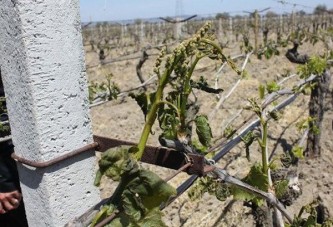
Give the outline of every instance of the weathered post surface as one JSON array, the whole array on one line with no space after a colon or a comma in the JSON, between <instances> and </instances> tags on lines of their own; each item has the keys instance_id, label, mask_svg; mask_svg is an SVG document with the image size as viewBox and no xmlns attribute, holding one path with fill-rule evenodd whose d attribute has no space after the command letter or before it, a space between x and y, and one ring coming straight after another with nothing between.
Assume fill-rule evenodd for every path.
<instances>
[{"instance_id":1,"label":"weathered post surface","mask_svg":"<svg viewBox=\"0 0 333 227\"><path fill-rule=\"evenodd\" d=\"M0 63L3 77L12 134L16 154L35 161L45 161L54 158L92 142L92 134L88 110L87 87L79 10L79 0L56 1L52 0L35 1L25 0L0 0ZM95 167L94 151L92 151L44 169L36 169L18 164L21 184L29 226L62 226L75 217L81 214L100 200L98 189L93 186Z\"/></svg>"}]
</instances>

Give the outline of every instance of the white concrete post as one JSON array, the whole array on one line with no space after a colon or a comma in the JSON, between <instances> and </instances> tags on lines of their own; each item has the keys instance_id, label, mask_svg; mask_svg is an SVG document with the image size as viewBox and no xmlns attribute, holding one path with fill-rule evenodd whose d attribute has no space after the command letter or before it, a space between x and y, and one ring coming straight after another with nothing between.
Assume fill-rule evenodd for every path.
<instances>
[{"instance_id":1,"label":"white concrete post","mask_svg":"<svg viewBox=\"0 0 333 227\"><path fill-rule=\"evenodd\" d=\"M284 32L283 25L283 16L281 15L279 16L279 20L280 32L283 33Z\"/></svg>"},{"instance_id":2,"label":"white concrete post","mask_svg":"<svg viewBox=\"0 0 333 227\"><path fill-rule=\"evenodd\" d=\"M79 11L79 0L56 1L52 0L35 1L27 0L0 0L0 62L4 83L13 141L17 155L36 161L47 161L92 142L92 133L88 111L87 86ZM29 226L34 227L57 227L62 226L100 201L98 188L93 186L96 165L93 151L92 151L44 169L35 169L18 164L21 184Z\"/></svg>"},{"instance_id":3,"label":"white concrete post","mask_svg":"<svg viewBox=\"0 0 333 227\"><path fill-rule=\"evenodd\" d=\"M219 40L222 40L223 34L222 19L223 18L219 18L218 23L218 32Z\"/></svg>"},{"instance_id":4,"label":"white concrete post","mask_svg":"<svg viewBox=\"0 0 333 227\"><path fill-rule=\"evenodd\" d=\"M228 34L229 37L228 38L229 41L232 41L233 39L233 18L231 17L229 17L228 22L229 23Z\"/></svg>"},{"instance_id":5,"label":"white concrete post","mask_svg":"<svg viewBox=\"0 0 333 227\"><path fill-rule=\"evenodd\" d=\"M140 45L143 45L145 38L145 25L143 21L142 21L140 25L140 37L139 35L140 39Z\"/></svg>"},{"instance_id":6,"label":"white concrete post","mask_svg":"<svg viewBox=\"0 0 333 227\"><path fill-rule=\"evenodd\" d=\"M182 29L183 23L181 22L177 22L175 23L174 24L174 37L177 41L178 40L182 38ZM181 20L181 18L176 18L176 22L177 21Z\"/></svg>"}]
</instances>

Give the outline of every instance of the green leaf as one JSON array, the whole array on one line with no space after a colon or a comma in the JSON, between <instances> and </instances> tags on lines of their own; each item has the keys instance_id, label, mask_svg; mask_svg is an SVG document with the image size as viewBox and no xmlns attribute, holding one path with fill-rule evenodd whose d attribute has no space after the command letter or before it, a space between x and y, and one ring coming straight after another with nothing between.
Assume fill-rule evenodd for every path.
<instances>
[{"instance_id":1,"label":"green leaf","mask_svg":"<svg viewBox=\"0 0 333 227\"><path fill-rule=\"evenodd\" d=\"M256 164L252 166L250 171L248 175L243 179L244 182L249 184L263 191L268 191L268 178L266 174L262 172L262 167L260 164ZM264 204L264 200L259 197L258 197L253 194L246 191L235 186L232 186L231 194L232 193L235 199L250 201L251 200L259 206L263 205Z\"/></svg>"},{"instance_id":2,"label":"green leaf","mask_svg":"<svg viewBox=\"0 0 333 227\"><path fill-rule=\"evenodd\" d=\"M115 181L119 181L122 175L126 173L133 173L138 171L138 166L136 162L132 159L131 159L129 154L127 150L125 149L110 149L103 153L101 158L99 162L99 171L97 175L99 179L101 175L105 175Z\"/></svg>"},{"instance_id":3,"label":"green leaf","mask_svg":"<svg viewBox=\"0 0 333 227\"><path fill-rule=\"evenodd\" d=\"M160 136L169 139L176 139L177 137L177 130L180 123L177 112L178 111L174 108L169 108L169 106L162 103L159 107L157 120L158 118L159 125L162 130L162 135ZM180 95L178 92L172 91L174 92L170 92L166 98L167 102L168 102L179 108L180 104Z\"/></svg>"},{"instance_id":4,"label":"green leaf","mask_svg":"<svg viewBox=\"0 0 333 227\"><path fill-rule=\"evenodd\" d=\"M265 94L265 86L261 84L259 86L259 90L258 88L259 92L259 98L262 99L264 98Z\"/></svg>"},{"instance_id":5,"label":"green leaf","mask_svg":"<svg viewBox=\"0 0 333 227\"><path fill-rule=\"evenodd\" d=\"M318 75L322 75L325 70L326 70L327 66L327 60L318 56L312 56L307 63L303 65L299 65L297 69L298 73L299 74L300 74L301 79L308 78L311 74Z\"/></svg>"},{"instance_id":6,"label":"green leaf","mask_svg":"<svg viewBox=\"0 0 333 227\"><path fill-rule=\"evenodd\" d=\"M164 226L161 220L161 215L156 211L162 203L167 201L172 196L176 194L176 190L165 182L159 176L152 172L144 169L139 169L137 162L132 158L126 149L110 149L103 154L99 163L100 170L96 178L100 178L103 174L114 180L120 180L118 187L111 199L111 201L121 211L119 217L118 217L110 223L118 224L114 226L138 226L138 222L142 226L154 226L154 224L159 224L156 226ZM94 219L99 220L109 215L107 212L106 208L103 208Z\"/></svg>"},{"instance_id":7,"label":"green leaf","mask_svg":"<svg viewBox=\"0 0 333 227\"><path fill-rule=\"evenodd\" d=\"M203 115L198 115L200 116L196 116L195 120L196 128L196 132L198 136L200 143L205 146L208 147L210 143L212 138L212 134L210 126L208 120L207 116Z\"/></svg>"},{"instance_id":8,"label":"green leaf","mask_svg":"<svg viewBox=\"0 0 333 227\"><path fill-rule=\"evenodd\" d=\"M297 158L300 159L304 157L303 155L304 149L303 147L299 146L294 146L291 151L292 155Z\"/></svg>"},{"instance_id":9,"label":"green leaf","mask_svg":"<svg viewBox=\"0 0 333 227\"><path fill-rule=\"evenodd\" d=\"M96 186L100 186L101 178L102 178L102 174L100 170L98 170L96 174L96 176L94 182L95 187Z\"/></svg>"},{"instance_id":10,"label":"green leaf","mask_svg":"<svg viewBox=\"0 0 333 227\"><path fill-rule=\"evenodd\" d=\"M228 126L223 132L223 137L226 137L228 139L232 137L232 136L238 131L231 126Z\"/></svg>"},{"instance_id":11,"label":"green leaf","mask_svg":"<svg viewBox=\"0 0 333 227\"><path fill-rule=\"evenodd\" d=\"M207 147L203 145L197 140L192 140L191 142L193 143L191 144L195 149L195 150L201 154L205 154L204 155L206 154Z\"/></svg>"},{"instance_id":12,"label":"green leaf","mask_svg":"<svg viewBox=\"0 0 333 227\"><path fill-rule=\"evenodd\" d=\"M225 201L231 194L230 193L230 187L227 185L213 179L214 178L208 177L200 177L190 189L188 192L188 195L192 201L193 200L200 199L205 193L209 193L210 195L214 195L217 199L221 201Z\"/></svg>"},{"instance_id":13,"label":"green leaf","mask_svg":"<svg viewBox=\"0 0 333 227\"><path fill-rule=\"evenodd\" d=\"M318 200L314 200L314 201L302 207L299 212L297 216L295 216L291 224L285 226L296 227L330 227L333 225L333 221L331 219L327 219L321 224L317 222L318 218L318 207L320 203Z\"/></svg>"},{"instance_id":14,"label":"green leaf","mask_svg":"<svg viewBox=\"0 0 333 227\"><path fill-rule=\"evenodd\" d=\"M100 222L104 219L109 216L115 211L115 207L111 204L112 205L105 205L100 208L100 210L95 216L92 221L91 226L92 227L94 227L96 224Z\"/></svg>"},{"instance_id":15,"label":"green leaf","mask_svg":"<svg viewBox=\"0 0 333 227\"><path fill-rule=\"evenodd\" d=\"M179 124L180 123L178 118L176 117L176 113L174 109L164 109L164 111L159 112L158 119L160 127L161 128L163 132L162 135L163 137L169 139L173 139L177 138L177 127Z\"/></svg>"},{"instance_id":16,"label":"green leaf","mask_svg":"<svg viewBox=\"0 0 333 227\"><path fill-rule=\"evenodd\" d=\"M254 131L250 131L243 137L241 137L241 140L244 142L246 151L246 156L249 161L250 159L250 151L249 149L252 144L256 138L259 138L257 137L259 136L252 132Z\"/></svg>"},{"instance_id":17,"label":"green leaf","mask_svg":"<svg viewBox=\"0 0 333 227\"><path fill-rule=\"evenodd\" d=\"M270 93L275 92L280 90L282 88L274 81L267 83L266 86L267 92Z\"/></svg>"},{"instance_id":18,"label":"green leaf","mask_svg":"<svg viewBox=\"0 0 333 227\"><path fill-rule=\"evenodd\" d=\"M140 220L143 216L146 211L145 207L144 206L140 200L140 198L139 194L136 194L131 191L131 188L127 188L122 194L122 206L126 215L131 219L129 220L136 222Z\"/></svg>"},{"instance_id":19,"label":"green leaf","mask_svg":"<svg viewBox=\"0 0 333 227\"><path fill-rule=\"evenodd\" d=\"M130 97L136 100L136 101L140 107L145 116L147 115L153 102L155 98L155 93L147 94L149 93L141 93L137 94L131 93L129 95Z\"/></svg>"},{"instance_id":20,"label":"green leaf","mask_svg":"<svg viewBox=\"0 0 333 227\"><path fill-rule=\"evenodd\" d=\"M125 220L125 222L121 222L125 219L118 218L113 219L109 224L108 224L103 227L119 227L130 226L129 220Z\"/></svg>"},{"instance_id":21,"label":"green leaf","mask_svg":"<svg viewBox=\"0 0 333 227\"><path fill-rule=\"evenodd\" d=\"M260 105L258 103L257 99L253 98L248 98L248 100L250 104L251 105L245 108L253 111L253 112L257 114L257 116L261 117L262 109Z\"/></svg>"},{"instance_id":22,"label":"green leaf","mask_svg":"<svg viewBox=\"0 0 333 227\"><path fill-rule=\"evenodd\" d=\"M136 223L145 218L147 214L153 210L159 207L162 203L167 201L170 197L176 194L176 190L165 182L158 176L154 173L150 171L142 169L138 173L135 178L129 181L122 195L121 194L123 207L125 214L129 217L132 222Z\"/></svg>"},{"instance_id":23,"label":"green leaf","mask_svg":"<svg viewBox=\"0 0 333 227\"><path fill-rule=\"evenodd\" d=\"M215 191L215 195L217 199L221 201L225 201L231 194L231 190L229 186L225 184L222 184L221 182L217 182L219 183L218 187L216 187Z\"/></svg>"},{"instance_id":24,"label":"green leaf","mask_svg":"<svg viewBox=\"0 0 333 227\"><path fill-rule=\"evenodd\" d=\"M166 227L165 223L163 223L162 218L162 212L158 209L160 208L155 208L153 209L147 213L143 219L136 223L136 226L145 227Z\"/></svg>"},{"instance_id":25,"label":"green leaf","mask_svg":"<svg viewBox=\"0 0 333 227\"><path fill-rule=\"evenodd\" d=\"M317 226L316 223L317 225L316 218L317 217L309 216L305 223L304 222L303 227L312 227Z\"/></svg>"},{"instance_id":26,"label":"green leaf","mask_svg":"<svg viewBox=\"0 0 333 227\"><path fill-rule=\"evenodd\" d=\"M274 185L276 196L278 199L282 198L287 191L288 187L288 180L282 180L280 181L274 182Z\"/></svg>"},{"instance_id":27,"label":"green leaf","mask_svg":"<svg viewBox=\"0 0 333 227\"><path fill-rule=\"evenodd\" d=\"M150 171L142 169L140 172L138 177L131 182L128 185L133 193L137 193L141 198L142 203L146 208L150 210L158 206L163 202L164 202L171 196L176 194L176 190L168 184L157 175Z\"/></svg>"},{"instance_id":28,"label":"green leaf","mask_svg":"<svg viewBox=\"0 0 333 227\"><path fill-rule=\"evenodd\" d=\"M308 129L314 133L315 134L319 134L320 131L318 127L317 126L316 122L316 118L314 118L310 116L306 118L297 123L296 126L300 132L301 131L307 129Z\"/></svg>"}]
</instances>

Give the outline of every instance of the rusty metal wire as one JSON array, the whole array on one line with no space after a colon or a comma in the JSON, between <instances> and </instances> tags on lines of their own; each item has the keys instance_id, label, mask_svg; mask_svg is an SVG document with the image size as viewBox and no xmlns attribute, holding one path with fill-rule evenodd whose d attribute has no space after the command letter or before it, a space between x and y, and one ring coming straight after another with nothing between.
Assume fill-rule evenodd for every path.
<instances>
[{"instance_id":1,"label":"rusty metal wire","mask_svg":"<svg viewBox=\"0 0 333 227\"><path fill-rule=\"evenodd\" d=\"M89 151L95 151L96 148L98 148L98 143L96 142L92 142L94 143L89 144L65 154L51 160L43 162L34 161L26 159L17 155L14 153L12 153L11 157L15 160L21 163L32 167L39 168L45 168L68 159L82 153Z\"/></svg>"},{"instance_id":2,"label":"rusty metal wire","mask_svg":"<svg viewBox=\"0 0 333 227\"><path fill-rule=\"evenodd\" d=\"M168 182L168 181L172 179L180 173L185 170L192 165L194 165L190 162L186 164L180 168L173 174L164 179L164 181Z\"/></svg>"},{"instance_id":3,"label":"rusty metal wire","mask_svg":"<svg viewBox=\"0 0 333 227\"><path fill-rule=\"evenodd\" d=\"M95 225L95 227L102 227L106 225L114 219L119 212L117 211L116 211L111 214L111 215L104 219L102 221Z\"/></svg>"}]
</instances>

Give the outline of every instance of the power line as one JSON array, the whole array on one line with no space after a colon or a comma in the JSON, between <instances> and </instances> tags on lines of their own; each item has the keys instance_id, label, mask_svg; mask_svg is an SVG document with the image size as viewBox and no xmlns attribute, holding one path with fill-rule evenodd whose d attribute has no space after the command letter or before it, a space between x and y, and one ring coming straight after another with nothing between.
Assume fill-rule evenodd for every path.
<instances>
[{"instance_id":1,"label":"power line","mask_svg":"<svg viewBox=\"0 0 333 227\"><path fill-rule=\"evenodd\" d=\"M315 7L313 7L301 4L289 2L285 0L270 0L284 5L292 5L294 7L298 6L301 7L311 9L315 9Z\"/></svg>"}]
</instances>

